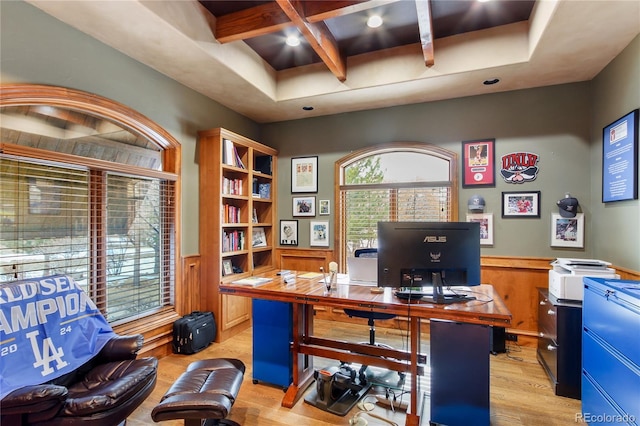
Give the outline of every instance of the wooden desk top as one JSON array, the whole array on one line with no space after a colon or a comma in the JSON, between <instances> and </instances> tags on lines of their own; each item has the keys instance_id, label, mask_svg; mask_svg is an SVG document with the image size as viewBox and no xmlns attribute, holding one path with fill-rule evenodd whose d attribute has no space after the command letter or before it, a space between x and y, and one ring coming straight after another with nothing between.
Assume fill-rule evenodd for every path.
<instances>
[{"instance_id":1,"label":"wooden desk top","mask_svg":"<svg viewBox=\"0 0 640 426\"><path fill-rule=\"evenodd\" d=\"M512 315L501 298L490 285L471 286L472 294L477 300L450 304L436 304L426 301L413 301L409 302L396 298L392 288L385 288L383 293L373 293L370 286L351 284L337 284L335 289L328 294L321 277L307 279L298 277L303 273L298 273L294 282L284 283L282 278L274 272L261 275L272 280L256 286L227 283L220 283L220 292L225 294L302 304L308 304L335 307L346 309L371 310L409 317L440 319L471 323L509 327Z\"/></svg>"}]
</instances>

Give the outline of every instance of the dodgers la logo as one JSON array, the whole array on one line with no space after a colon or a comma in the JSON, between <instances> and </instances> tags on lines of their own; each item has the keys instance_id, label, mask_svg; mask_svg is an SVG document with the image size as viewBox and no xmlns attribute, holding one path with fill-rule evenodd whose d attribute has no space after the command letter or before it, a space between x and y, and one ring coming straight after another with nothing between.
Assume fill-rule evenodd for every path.
<instances>
[{"instance_id":1,"label":"dodgers la logo","mask_svg":"<svg viewBox=\"0 0 640 426\"><path fill-rule=\"evenodd\" d=\"M535 180L537 176L539 169L537 165L539 158L537 154L526 152L514 152L502 156L501 163L501 170L500 172L505 182L517 184Z\"/></svg>"}]
</instances>

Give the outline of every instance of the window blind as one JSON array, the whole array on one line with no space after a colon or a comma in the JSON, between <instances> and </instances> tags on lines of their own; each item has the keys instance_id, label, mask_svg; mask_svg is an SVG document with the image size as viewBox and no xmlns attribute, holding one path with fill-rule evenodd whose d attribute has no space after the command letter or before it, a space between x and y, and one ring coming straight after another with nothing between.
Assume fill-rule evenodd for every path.
<instances>
[{"instance_id":1,"label":"window blind","mask_svg":"<svg viewBox=\"0 0 640 426\"><path fill-rule=\"evenodd\" d=\"M352 256L354 251L359 248L377 247L377 222L382 221L450 221L451 191L449 185L439 185L433 186L423 183L414 183L415 186L407 185L367 185L360 188L356 185L343 186L340 192L340 206L342 230L341 235L345 235L346 257Z\"/></svg>"},{"instance_id":2,"label":"window blind","mask_svg":"<svg viewBox=\"0 0 640 426\"><path fill-rule=\"evenodd\" d=\"M0 215L0 281L39 277L55 274L66 274L72 276L92 298L112 324L139 318L163 307L173 304L172 284L175 279L172 265L175 261L173 216L174 211L175 185L173 181L152 177L138 176L40 162L0 156L0 192L2 196Z\"/></svg>"}]
</instances>

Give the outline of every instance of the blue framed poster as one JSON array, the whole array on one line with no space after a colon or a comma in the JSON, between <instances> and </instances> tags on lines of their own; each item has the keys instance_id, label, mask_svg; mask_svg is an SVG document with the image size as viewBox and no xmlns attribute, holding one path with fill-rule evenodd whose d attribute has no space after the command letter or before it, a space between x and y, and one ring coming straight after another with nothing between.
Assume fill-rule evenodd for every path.
<instances>
[{"instance_id":1,"label":"blue framed poster","mask_svg":"<svg viewBox=\"0 0 640 426\"><path fill-rule=\"evenodd\" d=\"M638 199L638 122L639 110L638 108L603 128L603 170L602 201L605 203L625 200Z\"/></svg>"}]
</instances>

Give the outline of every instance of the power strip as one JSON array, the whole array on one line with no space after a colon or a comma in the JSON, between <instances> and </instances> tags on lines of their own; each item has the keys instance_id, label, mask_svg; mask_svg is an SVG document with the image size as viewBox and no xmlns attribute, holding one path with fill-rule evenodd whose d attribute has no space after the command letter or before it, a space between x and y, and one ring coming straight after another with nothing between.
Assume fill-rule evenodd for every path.
<instances>
[{"instance_id":1,"label":"power strip","mask_svg":"<svg viewBox=\"0 0 640 426\"><path fill-rule=\"evenodd\" d=\"M408 407L408 403L404 401L394 401L390 399L383 395L376 395L377 404L382 406L396 410L406 411Z\"/></svg>"}]
</instances>

